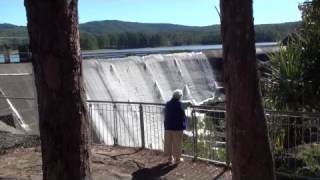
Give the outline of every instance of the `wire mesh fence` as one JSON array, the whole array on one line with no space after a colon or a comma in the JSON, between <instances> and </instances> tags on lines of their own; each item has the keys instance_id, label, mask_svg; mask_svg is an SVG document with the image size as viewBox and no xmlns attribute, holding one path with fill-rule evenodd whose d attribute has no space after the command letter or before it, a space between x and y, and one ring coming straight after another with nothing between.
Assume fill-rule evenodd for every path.
<instances>
[{"instance_id":1,"label":"wire mesh fence","mask_svg":"<svg viewBox=\"0 0 320 180\"><path fill-rule=\"evenodd\" d=\"M209 109L205 107L192 107L188 110L192 112L189 117L189 125L185 133L183 144L183 151L186 155L190 155L196 159L204 159L206 160L225 164L226 160L226 150L225 124L224 120L225 116L225 111L219 110Z\"/></svg>"},{"instance_id":2,"label":"wire mesh fence","mask_svg":"<svg viewBox=\"0 0 320 180\"><path fill-rule=\"evenodd\" d=\"M320 118L319 114L301 113L281 113L279 112L271 111L266 113L270 139L271 139L272 149L275 161L275 166L277 171L299 176L305 176L316 177L320 178Z\"/></svg>"},{"instance_id":3,"label":"wire mesh fence","mask_svg":"<svg viewBox=\"0 0 320 180\"><path fill-rule=\"evenodd\" d=\"M163 125L164 117L164 104L119 102L99 102L89 101L88 103L91 122L90 124L93 143L101 143L109 145L118 145L132 147L142 147L150 149L163 150L164 138L164 129ZM272 111L267 111L266 114L268 129L277 172L315 177L320 177L320 118L319 114L302 113L284 113ZM186 111L188 124L183 136L183 154L191 157L195 159L202 159L218 163L226 164L227 158L225 128L225 110L202 106L191 106Z\"/></svg>"},{"instance_id":4,"label":"wire mesh fence","mask_svg":"<svg viewBox=\"0 0 320 180\"><path fill-rule=\"evenodd\" d=\"M163 149L164 134L163 121L163 105L149 104L145 103L143 104L137 103L115 102L88 102L90 121L90 125L92 141L94 143L100 143L108 145L117 145L129 147L142 147L152 149Z\"/></svg>"}]
</instances>

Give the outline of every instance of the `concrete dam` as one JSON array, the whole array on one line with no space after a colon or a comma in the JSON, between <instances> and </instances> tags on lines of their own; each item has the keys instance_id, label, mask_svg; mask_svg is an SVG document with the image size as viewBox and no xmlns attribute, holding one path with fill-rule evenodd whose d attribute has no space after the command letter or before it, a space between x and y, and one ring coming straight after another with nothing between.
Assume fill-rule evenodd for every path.
<instances>
[{"instance_id":1,"label":"concrete dam","mask_svg":"<svg viewBox=\"0 0 320 180\"><path fill-rule=\"evenodd\" d=\"M83 61L85 82L86 86L88 100L124 101L129 102L140 102L163 103L170 99L174 89L183 89L186 98L201 101L207 98L212 97L217 85L215 74L208 59L204 53L176 53L178 54L156 55L149 55L140 57L136 56L114 59L92 59Z\"/></svg>"},{"instance_id":2,"label":"concrete dam","mask_svg":"<svg viewBox=\"0 0 320 180\"><path fill-rule=\"evenodd\" d=\"M222 86L222 54L221 50L210 50L195 52L183 52L167 54L155 54L139 56L133 56L118 58L102 58L96 57L83 60L83 69L87 100L134 102L164 103L170 99L174 89L182 89L184 93L183 99L188 100L193 100L199 103L215 96L217 89ZM15 64L0 64L0 130L9 128L20 129L28 133L39 134L38 125L37 106L34 80L31 63L17 63ZM115 135L114 130L115 127L122 129L123 131L121 136L117 138L117 144L128 146L139 146L142 140L134 135L140 131L139 116L139 111L138 106L130 105L125 106L115 105L116 109L107 114L101 112L101 106L105 106L101 102L90 107L90 115L92 118L92 128L96 141L108 144L113 144ZM157 127L159 131L163 131L162 125L163 117L161 111L150 122L145 118L144 127L154 129ZM151 131L145 135L152 138L146 140L149 148L162 149L163 136L153 136ZM257 47L258 57L264 58L265 54L275 50L275 46L269 47ZM117 118L117 123L115 126L114 119L115 115ZM123 114L124 110L128 113Z\"/></svg>"}]
</instances>

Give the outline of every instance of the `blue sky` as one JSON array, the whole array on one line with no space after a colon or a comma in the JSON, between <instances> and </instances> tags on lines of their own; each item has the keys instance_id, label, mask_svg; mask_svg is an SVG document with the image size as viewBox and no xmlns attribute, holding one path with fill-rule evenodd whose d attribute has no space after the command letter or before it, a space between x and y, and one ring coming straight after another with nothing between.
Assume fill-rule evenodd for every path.
<instances>
[{"instance_id":1,"label":"blue sky","mask_svg":"<svg viewBox=\"0 0 320 180\"><path fill-rule=\"evenodd\" d=\"M219 8L219 0L79 0L79 17L80 23L97 20L119 20L137 22L162 23L170 23L187 25L200 26L215 24L219 24L219 19L216 11L215 6ZM297 5L304 0L254 0L254 12L255 24L279 23L284 22L297 21L301 19ZM19 25L26 25L26 20L25 9L23 5L23 0L0 0L0 23L9 23Z\"/></svg>"}]
</instances>

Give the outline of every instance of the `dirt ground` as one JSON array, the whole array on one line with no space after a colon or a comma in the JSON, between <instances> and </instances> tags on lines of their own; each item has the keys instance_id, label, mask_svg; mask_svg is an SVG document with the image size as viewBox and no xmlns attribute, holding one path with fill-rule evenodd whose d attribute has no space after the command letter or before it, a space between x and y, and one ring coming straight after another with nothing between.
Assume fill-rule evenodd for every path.
<instances>
[{"instance_id":1,"label":"dirt ground","mask_svg":"<svg viewBox=\"0 0 320 180\"><path fill-rule=\"evenodd\" d=\"M143 150L134 148L130 148L107 146L91 146L92 158L92 171L93 179L100 180L156 180L208 180L227 180L231 179L231 172L224 169L224 167L220 167L200 161L194 162L190 159L185 159L185 161L177 165L167 164L166 159L160 151ZM35 136L15 135L8 133L4 133L0 132L0 180L8 179L29 180L42 180L41 159L41 154L39 137Z\"/></svg>"}]
</instances>

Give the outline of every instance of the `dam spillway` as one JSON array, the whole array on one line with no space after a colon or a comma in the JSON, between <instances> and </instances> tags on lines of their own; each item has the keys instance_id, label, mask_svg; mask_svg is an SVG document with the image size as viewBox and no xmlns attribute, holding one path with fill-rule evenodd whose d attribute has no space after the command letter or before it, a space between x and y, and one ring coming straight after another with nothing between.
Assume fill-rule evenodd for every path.
<instances>
[{"instance_id":1,"label":"dam spillway","mask_svg":"<svg viewBox=\"0 0 320 180\"><path fill-rule=\"evenodd\" d=\"M91 59L83 61L84 78L86 87L88 100L122 101L129 102L141 102L164 103L170 99L174 89L181 89L188 93L188 99L193 99L198 102L202 101L213 96L217 84L213 69L206 55L200 52L195 53L181 53L162 55L161 54L144 56L132 56L124 58L98 59Z\"/></svg>"},{"instance_id":2,"label":"dam spillway","mask_svg":"<svg viewBox=\"0 0 320 180\"><path fill-rule=\"evenodd\" d=\"M206 55L200 52L192 52L188 53L162 54L142 56L131 56L123 58L93 59L89 59L83 60L83 69L86 92L88 100L112 101L139 102L164 103L171 98L172 92L175 88L183 89L188 99L193 98L198 102L212 96L216 86L215 73ZM38 124L37 107L33 69L31 63L12 63L10 64L0 64L0 79L1 97L8 97L8 99L4 98L0 98L0 116L13 115L18 123L16 126L24 126L25 123L30 129L30 133L39 133Z\"/></svg>"}]
</instances>

